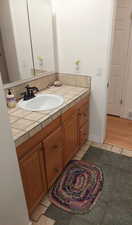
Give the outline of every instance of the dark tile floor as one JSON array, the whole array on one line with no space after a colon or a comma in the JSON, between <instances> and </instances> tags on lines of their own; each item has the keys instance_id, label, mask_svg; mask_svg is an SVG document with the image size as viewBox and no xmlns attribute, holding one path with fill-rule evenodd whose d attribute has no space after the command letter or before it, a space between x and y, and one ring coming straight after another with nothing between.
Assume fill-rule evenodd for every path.
<instances>
[{"instance_id":1,"label":"dark tile floor","mask_svg":"<svg viewBox=\"0 0 132 225\"><path fill-rule=\"evenodd\" d=\"M55 225L132 225L132 159L125 156L110 152L100 149L94 147L90 147L90 150L84 155L83 160L87 161L92 162L97 165L103 169L104 177L104 184L102 193L99 199L93 208L89 213L82 215L73 215L51 205L46 212L46 216L50 217L56 221Z\"/></svg>"}]
</instances>

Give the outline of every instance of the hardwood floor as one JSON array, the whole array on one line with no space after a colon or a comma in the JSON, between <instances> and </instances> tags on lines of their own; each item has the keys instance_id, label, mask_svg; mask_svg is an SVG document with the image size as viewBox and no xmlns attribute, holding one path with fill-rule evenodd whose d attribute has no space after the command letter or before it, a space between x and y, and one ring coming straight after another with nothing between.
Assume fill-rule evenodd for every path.
<instances>
[{"instance_id":1,"label":"hardwood floor","mask_svg":"<svg viewBox=\"0 0 132 225\"><path fill-rule=\"evenodd\" d=\"M105 143L115 145L132 151L132 121L130 120L125 119L112 116L108 116L107 123L107 133Z\"/></svg>"}]
</instances>

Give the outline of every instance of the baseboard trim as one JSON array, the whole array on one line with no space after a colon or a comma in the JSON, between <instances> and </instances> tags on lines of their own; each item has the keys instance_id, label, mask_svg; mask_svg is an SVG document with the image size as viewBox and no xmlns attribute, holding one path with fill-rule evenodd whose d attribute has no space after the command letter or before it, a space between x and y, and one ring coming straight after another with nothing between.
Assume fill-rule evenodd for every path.
<instances>
[{"instance_id":1,"label":"baseboard trim","mask_svg":"<svg viewBox=\"0 0 132 225\"><path fill-rule=\"evenodd\" d=\"M102 138L101 137L94 135L89 135L89 139L88 137L89 141L97 142L95 143L101 144L104 142L100 140L102 140Z\"/></svg>"}]
</instances>

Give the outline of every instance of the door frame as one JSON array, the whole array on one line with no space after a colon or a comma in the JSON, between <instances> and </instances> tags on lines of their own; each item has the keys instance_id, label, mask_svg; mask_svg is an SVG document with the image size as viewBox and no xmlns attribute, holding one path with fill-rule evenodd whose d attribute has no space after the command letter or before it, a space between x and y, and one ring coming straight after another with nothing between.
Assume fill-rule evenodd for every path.
<instances>
[{"instance_id":1,"label":"door frame","mask_svg":"<svg viewBox=\"0 0 132 225\"><path fill-rule=\"evenodd\" d=\"M117 4L117 0L114 0L113 3L113 11L111 28L112 30L111 29L110 40L111 44L110 45L109 55L108 58L109 56L108 63L108 67L107 80L106 95L106 103L105 103L106 105L105 106L106 110L104 118L105 124L103 132L103 135L101 139L101 143L105 143L104 142L106 138L107 128L107 121L108 105L108 87L111 71L112 55L112 49L114 41L115 28L116 16Z\"/></svg>"},{"instance_id":2,"label":"door frame","mask_svg":"<svg viewBox=\"0 0 132 225\"><path fill-rule=\"evenodd\" d=\"M128 118L125 114L125 98L127 91L127 85L129 74L129 70L131 53L132 43L131 44L132 36L132 30L130 30L129 33L129 38L127 48L127 55L126 64L124 70L124 74L126 75L121 77L123 85L121 85L121 97L120 95L122 102L123 100L124 106L122 103L120 107L119 117L125 118L128 119ZM119 0L115 0L114 10L113 23L112 35L111 50L111 54L110 59L111 57L109 68L108 83L109 85L111 73L112 54L112 49L114 42L115 33L115 29L114 29L116 25L116 17L117 5L117 1ZM109 98L108 93L109 92L107 89L107 105L108 107L108 102ZM129 26L132 26L132 21L131 19L131 25ZM108 115L108 111L107 109L107 113Z\"/></svg>"},{"instance_id":3,"label":"door frame","mask_svg":"<svg viewBox=\"0 0 132 225\"><path fill-rule=\"evenodd\" d=\"M129 119L127 115L126 114L126 103L125 99L127 92L127 86L129 78L130 72L130 66L132 55L131 48L132 50L132 41L131 43L132 37L132 17L131 20L131 29L129 33L129 41L128 45L127 58L126 66L125 71L125 76L123 80L124 82L124 88L122 88L122 99L124 103L124 107L122 104L120 115L120 117L127 119Z\"/></svg>"},{"instance_id":4,"label":"door frame","mask_svg":"<svg viewBox=\"0 0 132 225\"><path fill-rule=\"evenodd\" d=\"M114 33L115 35L114 30L116 21L115 17L116 18L117 2L119 0L115 0L114 3L113 15L112 22L112 26L111 43L110 57L109 66L108 77L107 85L108 85L111 73L111 69L112 55L112 48L114 40ZM128 78L129 74L130 57L130 45L132 48L132 43L130 42L129 41L128 50L128 57L126 65L125 72L126 75L124 79L124 82L126 82ZM106 125L104 130L104 134L103 143L104 143L106 137L107 129L107 116L108 110L107 112L108 104L108 87L106 93L107 98L106 103L106 114L104 119L105 121L105 125ZM125 118L127 118L124 116L125 108L126 107L121 107L120 116L120 117ZM125 88L123 89L122 90L122 99L125 103L126 88ZM132 38L132 31L129 32L131 32L130 35L130 41ZM131 24L132 26L132 21Z\"/></svg>"}]
</instances>

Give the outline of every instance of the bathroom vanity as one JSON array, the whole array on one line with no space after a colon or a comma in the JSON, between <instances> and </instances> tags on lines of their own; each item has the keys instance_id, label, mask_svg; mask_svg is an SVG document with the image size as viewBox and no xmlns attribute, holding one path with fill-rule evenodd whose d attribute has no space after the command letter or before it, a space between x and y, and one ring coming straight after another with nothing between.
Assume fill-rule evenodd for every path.
<instances>
[{"instance_id":1,"label":"bathroom vanity","mask_svg":"<svg viewBox=\"0 0 132 225\"><path fill-rule=\"evenodd\" d=\"M41 122L41 129L33 135L29 137L18 143L16 148L20 169L23 184L29 215L31 215L37 206L40 201L52 186L67 164L74 156L78 152L82 145L86 142L88 138L89 116L89 89L85 88L75 88L74 86L73 91L74 98L70 97L71 100L67 100L66 95L63 91L63 95L66 103L57 109L56 109L54 114L49 114L48 119L48 123ZM60 90L64 90L63 86ZM64 92L67 93L68 89ZM13 115L13 112L10 113Z\"/></svg>"}]
</instances>

